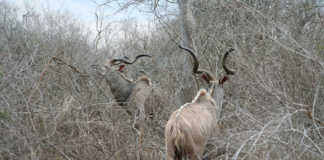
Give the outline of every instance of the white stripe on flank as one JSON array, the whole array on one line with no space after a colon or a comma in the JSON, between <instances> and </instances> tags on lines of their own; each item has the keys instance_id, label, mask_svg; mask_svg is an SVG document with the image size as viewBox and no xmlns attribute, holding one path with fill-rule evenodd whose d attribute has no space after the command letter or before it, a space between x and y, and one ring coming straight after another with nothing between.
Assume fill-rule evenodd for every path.
<instances>
[{"instance_id":1,"label":"white stripe on flank","mask_svg":"<svg viewBox=\"0 0 324 160\"><path fill-rule=\"evenodd\" d=\"M176 117L177 118L180 114L184 107L190 104L193 104L191 103L186 103L180 107L177 112Z\"/></svg>"}]
</instances>

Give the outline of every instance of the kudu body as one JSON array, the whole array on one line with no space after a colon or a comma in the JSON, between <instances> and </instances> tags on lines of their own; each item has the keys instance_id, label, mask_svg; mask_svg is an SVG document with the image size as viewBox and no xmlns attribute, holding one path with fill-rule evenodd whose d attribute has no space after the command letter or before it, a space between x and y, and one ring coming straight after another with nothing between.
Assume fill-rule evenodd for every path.
<instances>
[{"instance_id":1,"label":"kudu body","mask_svg":"<svg viewBox=\"0 0 324 160\"><path fill-rule=\"evenodd\" d=\"M182 49L186 50L193 57L194 61L193 73L199 75L209 86L209 90L204 89L200 89L196 96L191 103L183 104L179 109L172 113L166 125L165 130L165 139L167 154L167 160L182 160L182 158L186 158L192 160L198 160L202 159L203 153L209 137L213 134L218 132L219 128L217 124L217 120L221 117L217 117L219 110L218 106L213 98L212 98L214 90L215 85L220 84L209 71L203 69L199 69L199 63L193 51L185 47L179 46ZM231 48L224 56L222 64L224 69L227 74L234 74L234 72L229 70L225 65L225 62L228 55L232 50Z\"/></svg>"}]
</instances>

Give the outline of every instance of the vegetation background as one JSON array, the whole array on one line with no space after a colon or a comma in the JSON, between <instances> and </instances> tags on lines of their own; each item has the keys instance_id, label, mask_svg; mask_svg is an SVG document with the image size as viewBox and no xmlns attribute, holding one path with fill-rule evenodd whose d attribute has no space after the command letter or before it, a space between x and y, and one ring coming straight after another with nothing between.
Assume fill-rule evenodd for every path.
<instances>
[{"instance_id":1,"label":"vegetation background","mask_svg":"<svg viewBox=\"0 0 324 160\"><path fill-rule=\"evenodd\" d=\"M29 8L18 8L5 0L0 0L0 159L6 160L13 159L50 160L67 159L114 159L119 160L134 159L137 148L136 135L132 129L132 122L123 109L116 104L108 85L93 66L97 65L102 66L108 59L126 56L133 57L144 53L152 55L153 59L146 59L127 69L126 74L136 80L142 70L152 79L154 87L159 93L166 105L156 110L156 115L145 133L143 148L146 154L144 159L163 159L165 154L163 127L171 113L183 104L191 100L200 87L191 73L190 58L177 48L177 43L181 42L180 25L176 1L141 0L107 1L103 6L116 1L121 3L120 11L126 10L130 7L143 7L155 17L150 25L144 26L131 19L127 19L120 23L119 37L113 36L117 29L104 20L104 16L97 14L97 23L95 31L87 29L77 18L60 12L42 12ZM193 36L198 55L203 67L211 70L217 75L223 74L218 61L228 48L233 47L236 51L231 56L229 65L237 71L224 86L225 92L221 123L223 128L218 136L212 137L208 153L212 159L285 159L318 160L324 158L324 2L320 0L288 0L284 1L254 0L235 0L231 1L217 0L196 0L193 4L193 13L197 27ZM211 156L222 148L228 150L224 155ZM157 106L157 102L152 101L151 106Z\"/></svg>"}]
</instances>

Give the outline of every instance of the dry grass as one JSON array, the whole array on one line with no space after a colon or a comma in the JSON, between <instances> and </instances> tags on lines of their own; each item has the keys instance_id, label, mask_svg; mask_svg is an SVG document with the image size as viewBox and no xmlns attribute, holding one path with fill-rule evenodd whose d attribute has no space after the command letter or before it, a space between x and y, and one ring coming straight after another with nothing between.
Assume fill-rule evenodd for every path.
<instances>
[{"instance_id":1,"label":"dry grass","mask_svg":"<svg viewBox=\"0 0 324 160\"><path fill-rule=\"evenodd\" d=\"M164 126L171 113L184 103L191 101L198 89L189 69L189 58L179 50L172 40L178 41L177 22L171 21L166 29L171 35L160 29L153 30L145 42L147 47L142 50L143 43L134 44L134 37L120 41L120 45L116 47L113 42L97 50L92 43L89 36L75 20L67 21L59 27L52 26L53 23L63 23L58 19L70 19L66 16L58 14L51 19L43 13L31 18L30 24L26 24L19 20L17 10L6 2L1 0L0 5L0 159L33 159L46 159L50 160L65 159L90 159L131 160L136 159L136 154L139 149L143 150L142 154L143 160L163 159L165 155L164 138ZM204 62L204 68L208 68L221 75L217 61L229 46L235 46L236 52L231 58L229 65L236 69L236 73L224 87L225 93L221 123L221 134L211 138L206 154L213 159L322 159L324 155L324 98L324 77L320 73L324 69L323 44L323 18L317 15L308 19L304 27L293 23L303 21L303 14L317 13L315 8L308 9L300 3L275 6L275 2L271 2L271 8L265 4L232 3L201 6L202 10L197 9L197 17L200 18L196 35L197 47L200 52L200 61ZM135 79L139 70L144 70L153 81L154 93L146 103L156 107L154 119L146 122L143 148L138 148L137 135L132 127L133 119L119 106L114 101L108 85L91 65L96 64L101 65L106 58L116 53L128 53L130 57L141 52L150 53L154 56L153 61L143 61L128 70L127 74ZM134 32L135 38L141 38L142 34ZM285 9L290 16L279 11ZM160 24L155 28L162 28ZM54 56L60 60L53 60ZM323 15L322 11L318 14Z\"/></svg>"}]
</instances>

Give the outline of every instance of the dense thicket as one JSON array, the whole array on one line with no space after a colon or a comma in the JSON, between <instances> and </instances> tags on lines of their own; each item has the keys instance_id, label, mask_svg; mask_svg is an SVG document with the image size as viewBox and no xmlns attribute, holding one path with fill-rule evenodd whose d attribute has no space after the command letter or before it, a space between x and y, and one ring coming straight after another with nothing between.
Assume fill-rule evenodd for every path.
<instances>
[{"instance_id":1,"label":"dense thicket","mask_svg":"<svg viewBox=\"0 0 324 160\"><path fill-rule=\"evenodd\" d=\"M34 10L17 8L6 1L0 1L0 159L134 159L137 148L136 135L132 129L132 122L123 109L115 104L106 81L92 65L103 65L107 59L125 56L134 57L138 54L146 53L154 56L151 60L142 60L136 65L128 68L126 74L135 80L142 70L153 80L153 85L166 100L168 105L158 112L156 118L146 132L144 149L147 153L147 159L162 159L165 153L163 129L169 115L181 105L191 100L199 88L204 86L192 76L190 58L176 47L181 40L177 16L167 20L161 15L156 15L159 19L154 26L143 32L140 25L133 21L124 21L117 37L113 27L104 29L99 47L93 39L93 33L72 16L58 12L38 12ZM194 34L194 39L202 66L211 70L217 75L223 74L218 60L229 47L234 47L236 51L231 56L229 65L237 71L224 86L225 90L224 110L222 114L222 134L211 139L208 154L216 153L218 148L227 148L227 153L214 159L235 158L258 159L322 159L324 154L324 19L323 2L314 0L308 1L270 1L250 0L229 2L221 1L198 1L194 3L194 16L196 20L197 30ZM156 105L153 100L152 106Z\"/></svg>"}]
</instances>

